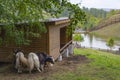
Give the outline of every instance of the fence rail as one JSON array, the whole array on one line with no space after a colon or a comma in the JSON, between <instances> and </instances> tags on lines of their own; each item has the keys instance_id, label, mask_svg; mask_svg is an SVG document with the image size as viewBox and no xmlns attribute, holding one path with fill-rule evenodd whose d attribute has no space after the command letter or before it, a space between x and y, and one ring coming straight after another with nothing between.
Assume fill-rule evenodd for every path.
<instances>
[{"instance_id":1,"label":"fence rail","mask_svg":"<svg viewBox=\"0 0 120 80\"><path fill-rule=\"evenodd\" d=\"M96 26L96 30L102 28L106 26L108 26L112 24L114 24L120 22L120 14L117 16L116 16L113 18L112 19L110 18L101 22L101 24L100 22L97 28Z\"/></svg>"}]
</instances>

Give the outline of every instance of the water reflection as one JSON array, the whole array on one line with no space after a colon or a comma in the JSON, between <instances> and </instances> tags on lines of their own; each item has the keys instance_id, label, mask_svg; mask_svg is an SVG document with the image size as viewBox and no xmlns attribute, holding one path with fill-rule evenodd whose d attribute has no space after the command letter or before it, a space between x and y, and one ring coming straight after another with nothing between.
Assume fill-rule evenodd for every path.
<instances>
[{"instance_id":1,"label":"water reflection","mask_svg":"<svg viewBox=\"0 0 120 80\"><path fill-rule=\"evenodd\" d=\"M94 35L86 34L80 34L83 36L84 40L83 42L80 42L81 46L84 47L94 48L101 49L110 49L107 45L106 47L106 42L104 41L100 38L95 37ZM120 46L114 45L113 49L111 50L118 50L120 47Z\"/></svg>"}]
</instances>

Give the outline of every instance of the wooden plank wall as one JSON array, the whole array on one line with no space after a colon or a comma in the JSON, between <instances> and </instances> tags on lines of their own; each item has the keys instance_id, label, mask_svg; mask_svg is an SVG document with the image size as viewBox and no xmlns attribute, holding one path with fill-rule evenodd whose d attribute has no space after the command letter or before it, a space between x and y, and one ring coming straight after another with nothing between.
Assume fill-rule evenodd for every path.
<instances>
[{"instance_id":1,"label":"wooden plank wall","mask_svg":"<svg viewBox=\"0 0 120 80\"><path fill-rule=\"evenodd\" d=\"M8 46L10 47L2 46L0 48L0 62L11 62L13 59L12 60L13 56L13 52L12 54L13 48L13 47Z\"/></svg>"},{"instance_id":2,"label":"wooden plank wall","mask_svg":"<svg viewBox=\"0 0 120 80\"><path fill-rule=\"evenodd\" d=\"M32 38L32 41L30 45L28 46L22 46L20 47L24 52L26 56L29 52L44 52L48 53L49 52L48 49L48 43L47 32L46 34L42 34L41 37L37 38ZM0 49L0 62L12 62L13 58L13 51L16 47L17 49L17 47L9 45L8 47L4 46L1 46Z\"/></svg>"},{"instance_id":3,"label":"wooden plank wall","mask_svg":"<svg viewBox=\"0 0 120 80\"><path fill-rule=\"evenodd\" d=\"M27 52L27 53L32 52L44 52L48 53L48 46L47 48L48 44L47 46L48 43L47 34L42 34L41 37L37 38L32 38L32 43L28 46L24 46L21 48Z\"/></svg>"}]
</instances>

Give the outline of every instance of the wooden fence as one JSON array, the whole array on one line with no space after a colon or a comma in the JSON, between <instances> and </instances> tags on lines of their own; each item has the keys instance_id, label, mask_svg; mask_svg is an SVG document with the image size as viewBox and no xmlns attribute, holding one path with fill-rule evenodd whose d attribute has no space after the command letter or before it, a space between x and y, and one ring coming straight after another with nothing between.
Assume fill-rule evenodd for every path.
<instances>
[{"instance_id":1,"label":"wooden fence","mask_svg":"<svg viewBox=\"0 0 120 80\"><path fill-rule=\"evenodd\" d=\"M104 27L107 26L117 23L119 23L120 21L120 14L117 15L112 18L107 19L100 22L98 26L97 25L96 30Z\"/></svg>"}]
</instances>

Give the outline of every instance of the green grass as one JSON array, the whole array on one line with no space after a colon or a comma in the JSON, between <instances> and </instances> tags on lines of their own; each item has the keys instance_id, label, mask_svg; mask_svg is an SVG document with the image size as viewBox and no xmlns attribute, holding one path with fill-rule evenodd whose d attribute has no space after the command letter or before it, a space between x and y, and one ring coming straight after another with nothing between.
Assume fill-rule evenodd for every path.
<instances>
[{"instance_id":1,"label":"green grass","mask_svg":"<svg viewBox=\"0 0 120 80\"><path fill-rule=\"evenodd\" d=\"M61 73L54 74L48 79L51 80L120 80L120 55L116 55L109 53L99 51L95 50L87 49L74 49L75 56L76 55L85 55L90 61L90 63L86 63L78 66L74 72L66 71L65 73L64 71Z\"/></svg>"},{"instance_id":2,"label":"green grass","mask_svg":"<svg viewBox=\"0 0 120 80\"><path fill-rule=\"evenodd\" d=\"M90 63L86 65L84 65L83 69L81 66L77 69L80 70L81 70L81 75L86 75L87 78L88 76L88 80L92 80L90 79L95 80L120 80L120 55L116 55L109 53L99 51L95 50L87 49L78 49L80 50L75 49L74 51L76 55L82 54L83 55L87 56L87 58L91 59L91 63Z\"/></svg>"},{"instance_id":3,"label":"green grass","mask_svg":"<svg viewBox=\"0 0 120 80\"><path fill-rule=\"evenodd\" d=\"M115 23L117 24L113 24L109 26L107 26L103 28L96 31L92 32L93 33L97 36L102 37L108 39L106 38L111 38L111 37L116 40L119 40L120 42L120 34L119 36L120 32L119 29L120 31L120 23Z\"/></svg>"}]
</instances>

